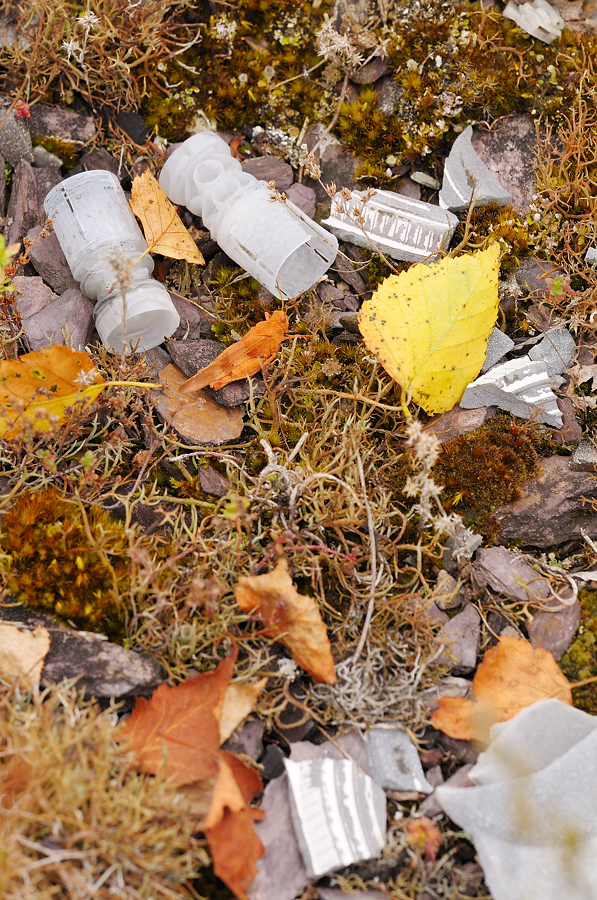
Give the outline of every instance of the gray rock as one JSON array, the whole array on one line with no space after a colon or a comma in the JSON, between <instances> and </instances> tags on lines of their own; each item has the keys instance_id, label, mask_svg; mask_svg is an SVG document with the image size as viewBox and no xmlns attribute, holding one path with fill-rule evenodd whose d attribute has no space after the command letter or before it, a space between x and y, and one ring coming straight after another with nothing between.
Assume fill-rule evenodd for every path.
<instances>
[{"instance_id":1,"label":"gray rock","mask_svg":"<svg viewBox=\"0 0 597 900\"><path fill-rule=\"evenodd\" d=\"M342 301L344 297L344 292L331 283L323 282L317 286L317 293L323 303L334 304L334 301L338 300Z\"/></svg>"},{"instance_id":2,"label":"gray rock","mask_svg":"<svg viewBox=\"0 0 597 900\"><path fill-rule=\"evenodd\" d=\"M138 113L130 109L128 110L120 110L115 117L116 122L121 129L138 145L143 145L148 138L147 128L143 117Z\"/></svg>"},{"instance_id":3,"label":"gray rock","mask_svg":"<svg viewBox=\"0 0 597 900\"><path fill-rule=\"evenodd\" d=\"M335 194L329 217L322 223L339 238L363 247L376 248L396 259L411 261L430 261L435 251L447 249L459 220L453 213L433 205L414 200L394 192L379 190L365 203L363 199L364 192L354 190L347 202L339 191ZM352 217L355 211L364 217L362 223L358 225Z\"/></svg>"},{"instance_id":4,"label":"gray rock","mask_svg":"<svg viewBox=\"0 0 597 900\"><path fill-rule=\"evenodd\" d=\"M387 894L375 890L353 891L347 892L343 891L338 888L323 888L319 887L317 890L320 900L387 900Z\"/></svg>"},{"instance_id":5,"label":"gray rock","mask_svg":"<svg viewBox=\"0 0 597 900\"><path fill-rule=\"evenodd\" d=\"M344 281L354 289L357 294L363 294L365 291L365 283L362 277L354 268L351 262L343 254L338 253L334 262L333 267L338 273L343 281Z\"/></svg>"},{"instance_id":6,"label":"gray rock","mask_svg":"<svg viewBox=\"0 0 597 900\"><path fill-rule=\"evenodd\" d=\"M359 315L355 312L346 312L345 314L339 317L339 323L342 328L351 333L352 333L360 338L360 332L358 324L359 320Z\"/></svg>"},{"instance_id":7,"label":"gray rock","mask_svg":"<svg viewBox=\"0 0 597 900\"><path fill-rule=\"evenodd\" d=\"M512 198L512 204L518 211L526 213L535 189L534 160L537 142L534 121L529 114L506 116L497 126L490 131L475 129L473 134L472 145L482 161L504 190L508 191Z\"/></svg>"},{"instance_id":8,"label":"gray rock","mask_svg":"<svg viewBox=\"0 0 597 900\"><path fill-rule=\"evenodd\" d=\"M46 216L43 204L46 196L53 187L63 180L59 164L46 166L42 168L34 168L34 175L37 187L37 198L39 213L39 217L42 223L46 221Z\"/></svg>"},{"instance_id":9,"label":"gray rock","mask_svg":"<svg viewBox=\"0 0 597 900\"><path fill-rule=\"evenodd\" d=\"M480 373L485 373L494 366L511 350L515 347L515 343L506 334L496 327L492 331L488 340L486 356L485 362Z\"/></svg>"},{"instance_id":10,"label":"gray rock","mask_svg":"<svg viewBox=\"0 0 597 900\"><path fill-rule=\"evenodd\" d=\"M425 778L417 750L408 734L400 728L375 728L366 733L366 742L367 754L373 778L384 790L415 791L428 794L434 789Z\"/></svg>"},{"instance_id":11,"label":"gray rock","mask_svg":"<svg viewBox=\"0 0 597 900\"><path fill-rule=\"evenodd\" d=\"M403 90L402 86L397 84L391 76L384 76L376 86L378 97L378 107L384 115L391 116L394 112L403 95Z\"/></svg>"},{"instance_id":12,"label":"gray rock","mask_svg":"<svg viewBox=\"0 0 597 900\"><path fill-rule=\"evenodd\" d=\"M472 565L472 574L476 585L480 588L490 587L496 592L519 600L524 603L534 600L544 601L552 597L549 580L535 570L516 552L500 546L479 550Z\"/></svg>"},{"instance_id":13,"label":"gray rock","mask_svg":"<svg viewBox=\"0 0 597 900\"><path fill-rule=\"evenodd\" d=\"M0 152L9 163L15 168L22 159L33 164L34 158L30 132L25 118L15 118L13 109L5 119L9 106L0 106L0 122L4 121L0 133Z\"/></svg>"},{"instance_id":14,"label":"gray rock","mask_svg":"<svg viewBox=\"0 0 597 900\"><path fill-rule=\"evenodd\" d=\"M557 404L557 400L551 389L547 369L544 363L530 360L527 355L501 364L493 368L468 385L460 402L461 407L466 408L495 405L519 417L528 419L534 416L537 421L560 428L563 423L562 415Z\"/></svg>"},{"instance_id":15,"label":"gray rock","mask_svg":"<svg viewBox=\"0 0 597 900\"><path fill-rule=\"evenodd\" d=\"M514 273L516 281L521 289L539 298L545 297L549 292L549 286L553 278L564 275L563 271L559 269L549 262L531 256L523 259L517 267Z\"/></svg>"},{"instance_id":16,"label":"gray rock","mask_svg":"<svg viewBox=\"0 0 597 900\"><path fill-rule=\"evenodd\" d=\"M563 607L556 598L545 605L551 608L537 610L533 615L532 621L527 624L527 630L530 642L534 648L541 648L551 653L557 662L568 649L580 625L581 613L580 604L577 600L572 604ZM571 595L571 590L569 586L564 590L559 590L564 597Z\"/></svg>"},{"instance_id":17,"label":"gray rock","mask_svg":"<svg viewBox=\"0 0 597 900\"><path fill-rule=\"evenodd\" d=\"M539 343L531 348L528 354L531 360L544 362L550 376L562 373L573 364L576 345L575 340L566 328L558 327L548 332Z\"/></svg>"},{"instance_id":18,"label":"gray rock","mask_svg":"<svg viewBox=\"0 0 597 900\"><path fill-rule=\"evenodd\" d=\"M55 298L41 310L23 321L23 328L32 350L37 351L55 344L67 344L74 349L84 349L91 339L94 325L93 314L93 303L77 288L70 288L61 295Z\"/></svg>"},{"instance_id":19,"label":"gray rock","mask_svg":"<svg viewBox=\"0 0 597 900\"><path fill-rule=\"evenodd\" d=\"M210 340L188 340L184 341L168 341L168 350L174 362L187 377L191 377L218 357L226 348L218 342ZM216 391L208 387L203 389L221 405L228 407L238 406L251 398L251 385L247 379L242 379L231 383ZM262 375L259 373L251 378L253 397L264 396L265 390Z\"/></svg>"},{"instance_id":20,"label":"gray rock","mask_svg":"<svg viewBox=\"0 0 597 900\"><path fill-rule=\"evenodd\" d=\"M26 33L19 30L19 21L7 14L0 16L0 49L12 49L18 47L22 49L30 46L30 40Z\"/></svg>"},{"instance_id":21,"label":"gray rock","mask_svg":"<svg viewBox=\"0 0 597 900\"><path fill-rule=\"evenodd\" d=\"M263 740L264 728L263 723L256 719L249 719L233 732L223 746L227 751L237 754L244 754L256 761L260 758L263 752Z\"/></svg>"},{"instance_id":22,"label":"gray rock","mask_svg":"<svg viewBox=\"0 0 597 900\"><path fill-rule=\"evenodd\" d=\"M425 429L435 434L439 441L443 443L481 427L487 421L496 415L496 406L463 409L458 403L450 411L434 417Z\"/></svg>"},{"instance_id":23,"label":"gray rock","mask_svg":"<svg viewBox=\"0 0 597 900\"><path fill-rule=\"evenodd\" d=\"M462 605L461 583L454 578L443 568L438 574L436 585L433 591L434 602L438 605L439 608L444 610L457 608Z\"/></svg>"},{"instance_id":24,"label":"gray rock","mask_svg":"<svg viewBox=\"0 0 597 900\"><path fill-rule=\"evenodd\" d=\"M597 481L591 473L570 471L568 457L554 456L539 462L539 473L522 488L520 500L498 508L493 514L501 526L496 539L501 543L516 542L521 544L543 548L573 540L583 540L583 530L591 537L597 537L597 518L590 504L591 498L597 498Z\"/></svg>"},{"instance_id":25,"label":"gray rock","mask_svg":"<svg viewBox=\"0 0 597 900\"><path fill-rule=\"evenodd\" d=\"M338 188L346 188L350 191L356 187L356 171L361 162L359 158L353 156L342 148L339 143L333 142L322 148L319 162L321 171L321 185L318 180L312 184L315 191L318 203L324 203L329 205L329 196L322 185L329 186L333 184Z\"/></svg>"},{"instance_id":26,"label":"gray rock","mask_svg":"<svg viewBox=\"0 0 597 900\"><path fill-rule=\"evenodd\" d=\"M286 756L280 746L276 744L268 744L264 751L259 759L259 763L261 767L261 773L263 781L266 782L280 778L285 772L284 760Z\"/></svg>"},{"instance_id":27,"label":"gray rock","mask_svg":"<svg viewBox=\"0 0 597 900\"><path fill-rule=\"evenodd\" d=\"M198 471L200 484L201 488L206 494L220 498L224 496L230 492L232 488L231 483L215 469L211 466L204 467L200 466Z\"/></svg>"},{"instance_id":28,"label":"gray rock","mask_svg":"<svg viewBox=\"0 0 597 900\"><path fill-rule=\"evenodd\" d=\"M386 798L381 788L350 760L311 759L300 762L284 761L289 779L291 814L296 836L307 873L312 878L317 878L339 868L377 857L384 847L386 827Z\"/></svg>"},{"instance_id":29,"label":"gray rock","mask_svg":"<svg viewBox=\"0 0 597 900\"><path fill-rule=\"evenodd\" d=\"M451 665L453 671L464 673L473 670L476 666L480 643L480 614L473 605L469 603L464 606L463 610L451 619L441 628L436 637L437 643L447 645L438 661Z\"/></svg>"},{"instance_id":30,"label":"gray rock","mask_svg":"<svg viewBox=\"0 0 597 900\"><path fill-rule=\"evenodd\" d=\"M557 397L557 404L561 414L563 423L560 429L552 431L551 438L554 443L565 445L573 445L578 443L582 437L582 429L578 419L578 412L572 401L569 397ZM562 376L552 376L559 379Z\"/></svg>"},{"instance_id":31,"label":"gray rock","mask_svg":"<svg viewBox=\"0 0 597 900\"><path fill-rule=\"evenodd\" d=\"M31 106L31 117L29 121L29 128L32 137L37 138L55 137L63 141L67 141L82 145L90 142L96 136L96 128L92 118L87 116L72 112L61 107L40 103Z\"/></svg>"},{"instance_id":32,"label":"gray rock","mask_svg":"<svg viewBox=\"0 0 597 900\"><path fill-rule=\"evenodd\" d=\"M122 181L129 178L130 174L126 166L118 159L103 148L94 148L83 155L78 163L82 171L99 170L108 171L115 175Z\"/></svg>"},{"instance_id":33,"label":"gray rock","mask_svg":"<svg viewBox=\"0 0 597 900\"><path fill-rule=\"evenodd\" d=\"M374 83L388 72L388 65L387 60L380 57L375 57L374 59L360 67L356 72L351 75L351 79L354 83L362 85Z\"/></svg>"},{"instance_id":34,"label":"gray rock","mask_svg":"<svg viewBox=\"0 0 597 900\"><path fill-rule=\"evenodd\" d=\"M145 352L145 361L152 371L155 379L159 379L159 373L172 362L171 358L167 352L161 347L159 346Z\"/></svg>"},{"instance_id":35,"label":"gray rock","mask_svg":"<svg viewBox=\"0 0 597 900\"><path fill-rule=\"evenodd\" d=\"M396 191L398 193L415 200L420 201L421 197L421 186L409 176L401 179L396 183Z\"/></svg>"},{"instance_id":36,"label":"gray rock","mask_svg":"<svg viewBox=\"0 0 597 900\"><path fill-rule=\"evenodd\" d=\"M249 900L294 900L310 882L300 852L292 824L289 794L288 776L285 774L271 781L265 788L260 808L265 814L265 818L254 825L257 835L264 847L264 855L256 862L257 874L248 891Z\"/></svg>"},{"instance_id":37,"label":"gray rock","mask_svg":"<svg viewBox=\"0 0 597 900\"><path fill-rule=\"evenodd\" d=\"M33 227L45 224L45 214L38 201L38 190L35 172L41 170L34 170L30 164L25 159L21 159L14 172L10 198L7 211L6 224L4 231L6 245L16 242L21 242L25 236Z\"/></svg>"},{"instance_id":38,"label":"gray rock","mask_svg":"<svg viewBox=\"0 0 597 900\"><path fill-rule=\"evenodd\" d=\"M512 202L512 197L492 174L480 158L472 144L473 126L468 126L456 139L445 163L443 181L439 197L439 205L454 212L467 210L474 199L474 207L494 202L504 205Z\"/></svg>"},{"instance_id":39,"label":"gray rock","mask_svg":"<svg viewBox=\"0 0 597 900\"><path fill-rule=\"evenodd\" d=\"M331 759L340 760L349 758L355 762L367 775L371 775L366 746L359 731L355 730L347 733L333 742L329 741L317 745L307 741L292 742L290 750L290 760L297 762L309 759Z\"/></svg>"},{"instance_id":40,"label":"gray rock","mask_svg":"<svg viewBox=\"0 0 597 900\"><path fill-rule=\"evenodd\" d=\"M208 336L211 335L211 324L198 306L189 300L173 292L169 292L170 297L180 317L180 324L172 336L171 340L179 341L193 333L193 338L198 339L200 335Z\"/></svg>"},{"instance_id":41,"label":"gray rock","mask_svg":"<svg viewBox=\"0 0 597 900\"><path fill-rule=\"evenodd\" d=\"M426 172L416 170L411 172L410 179L420 185L431 189L432 190L437 191L441 189L441 185L438 179Z\"/></svg>"},{"instance_id":42,"label":"gray rock","mask_svg":"<svg viewBox=\"0 0 597 900\"><path fill-rule=\"evenodd\" d=\"M575 449L569 462L570 470L577 472L595 472L597 465L597 449L592 440L585 438L578 445Z\"/></svg>"},{"instance_id":43,"label":"gray rock","mask_svg":"<svg viewBox=\"0 0 597 900\"><path fill-rule=\"evenodd\" d=\"M545 900L597 900L597 816L594 799L597 782L597 719L556 700L542 700L525 709L517 717L492 728L493 741L470 774L477 785L464 791L445 785L435 789L440 804L449 817L472 836L491 896L496 900L528 900L531 896Z\"/></svg>"},{"instance_id":44,"label":"gray rock","mask_svg":"<svg viewBox=\"0 0 597 900\"><path fill-rule=\"evenodd\" d=\"M29 249L30 259L35 269L47 284L59 295L70 288L78 286L72 275L70 268L57 238L53 232L42 238L39 237L42 231L42 226L38 226L27 232L27 239L33 242Z\"/></svg>"},{"instance_id":45,"label":"gray rock","mask_svg":"<svg viewBox=\"0 0 597 900\"><path fill-rule=\"evenodd\" d=\"M34 315L39 312L50 303L57 298L57 295L46 285L41 277L31 276L14 276L13 283L16 290L15 299L17 309L22 319L26 319Z\"/></svg>"},{"instance_id":46,"label":"gray rock","mask_svg":"<svg viewBox=\"0 0 597 900\"><path fill-rule=\"evenodd\" d=\"M242 162L242 170L249 173L259 180L267 182L274 181L278 191L284 192L292 185L294 178L292 167L281 159L277 159L273 156L268 155L249 159Z\"/></svg>"},{"instance_id":47,"label":"gray rock","mask_svg":"<svg viewBox=\"0 0 597 900\"><path fill-rule=\"evenodd\" d=\"M343 34L348 30L354 28L355 25L364 27L367 23L370 15L370 5L368 0L334 0L331 18L335 23L336 30Z\"/></svg>"},{"instance_id":48,"label":"gray rock","mask_svg":"<svg viewBox=\"0 0 597 900\"><path fill-rule=\"evenodd\" d=\"M316 207L316 193L313 188L301 183L296 182L290 185L286 190L287 199L293 203L310 218L314 215Z\"/></svg>"},{"instance_id":49,"label":"gray rock","mask_svg":"<svg viewBox=\"0 0 597 900\"><path fill-rule=\"evenodd\" d=\"M49 151L44 147L40 145L36 145L33 149L34 161L34 166L40 168L48 166L56 166L61 167L63 163L62 159L55 154Z\"/></svg>"}]
</instances>

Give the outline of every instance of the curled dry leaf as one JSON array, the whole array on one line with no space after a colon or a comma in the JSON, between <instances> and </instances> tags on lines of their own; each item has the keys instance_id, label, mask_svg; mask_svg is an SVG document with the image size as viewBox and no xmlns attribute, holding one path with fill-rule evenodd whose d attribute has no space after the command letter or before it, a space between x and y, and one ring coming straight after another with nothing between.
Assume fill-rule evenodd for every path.
<instances>
[{"instance_id":1,"label":"curled dry leaf","mask_svg":"<svg viewBox=\"0 0 597 900\"><path fill-rule=\"evenodd\" d=\"M46 431L54 426L49 416L56 416L60 422L64 419L66 409L79 402L91 403L106 386L105 380L96 370L93 362L86 352L72 350L66 346L54 344L51 348L25 354L17 360L3 360L0 364L0 438L13 437L21 431L20 422L24 419L34 421L36 429Z\"/></svg>"},{"instance_id":2,"label":"curled dry leaf","mask_svg":"<svg viewBox=\"0 0 597 900\"><path fill-rule=\"evenodd\" d=\"M245 720L253 709L268 679L265 677L255 682L248 684L231 683L226 691L220 716L220 742L224 743L241 723Z\"/></svg>"},{"instance_id":3,"label":"curled dry leaf","mask_svg":"<svg viewBox=\"0 0 597 900\"><path fill-rule=\"evenodd\" d=\"M179 217L174 206L149 170L133 179L130 204L133 213L140 219L150 252L159 254L174 259L183 259L196 264L206 264L203 256Z\"/></svg>"},{"instance_id":4,"label":"curled dry leaf","mask_svg":"<svg viewBox=\"0 0 597 900\"><path fill-rule=\"evenodd\" d=\"M498 644L488 650L477 668L472 684L474 699L444 697L440 700L438 709L431 715L430 720L433 726L454 738L488 742L490 725L510 719L524 708L540 700L554 698L572 706L572 695L571 686L550 653L540 648L534 649L528 641L509 636L500 637Z\"/></svg>"},{"instance_id":5,"label":"curled dry leaf","mask_svg":"<svg viewBox=\"0 0 597 900\"><path fill-rule=\"evenodd\" d=\"M254 375L270 363L274 359L289 327L288 317L284 311L276 311L272 316L254 326L243 338L223 351L216 359L182 384L179 391L186 393L197 391L209 385L212 389L217 390L232 382Z\"/></svg>"},{"instance_id":6,"label":"curled dry leaf","mask_svg":"<svg viewBox=\"0 0 597 900\"><path fill-rule=\"evenodd\" d=\"M266 635L284 644L290 650L295 661L318 681L333 684L337 681L327 630L314 599L298 593L289 574L287 562L283 557L271 572L260 576L240 576L235 593L237 603L245 611L254 613L264 622Z\"/></svg>"},{"instance_id":7,"label":"curled dry leaf","mask_svg":"<svg viewBox=\"0 0 597 900\"><path fill-rule=\"evenodd\" d=\"M25 690L38 690L44 661L50 647L50 638L48 630L42 627L37 627L32 632L21 629L15 624L1 623L0 628L0 677L13 681L18 680L20 687Z\"/></svg>"}]
</instances>

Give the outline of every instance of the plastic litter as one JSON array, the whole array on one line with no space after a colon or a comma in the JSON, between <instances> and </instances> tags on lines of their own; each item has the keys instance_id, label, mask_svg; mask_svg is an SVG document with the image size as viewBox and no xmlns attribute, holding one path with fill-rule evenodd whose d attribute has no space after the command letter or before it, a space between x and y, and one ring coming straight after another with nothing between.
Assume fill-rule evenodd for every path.
<instances>
[{"instance_id":1,"label":"plastic litter","mask_svg":"<svg viewBox=\"0 0 597 900\"><path fill-rule=\"evenodd\" d=\"M510 0L502 11L504 16L516 22L518 26L532 36L541 40L546 43L550 43L560 36L565 22L556 9L545 0L535 0L520 4Z\"/></svg>"},{"instance_id":2,"label":"plastic litter","mask_svg":"<svg viewBox=\"0 0 597 900\"><path fill-rule=\"evenodd\" d=\"M322 222L339 238L367 248L377 247L387 255L399 260L432 262L436 252L447 249L458 223L457 217L445 209L389 191L377 190L369 200L364 201L365 192L353 190L349 200L345 201L341 192L336 193L332 201L330 217ZM355 214L361 221L355 221Z\"/></svg>"},{"instance_id":3,"label":"plastic litter","mask_svg":"<svg viewBox=\"0 0 597 900\"><path fill-rule=\"evenodd\" d=\"M248 172L244 172L238 160L232 157L225 141L213 132L202 132L186 140L167 160L160 174L159 183L171 201L185 206L201 219L223 251L275 295L290 299L307 290L323 276L336 257L338 244L336 238L308 217L290 201L272 201L270 188Z\"/></svg>"},{"instance_id":4,"label":"plastic litter","mask_svg":"<svg viewBox=\"0 0 597 900\"><path fill-rule=\"evenodd\" d=\"M468 126L455 140L445 164L442 187L439 196L439 205L454 212L467 210L474 199L474 206L484 205L493 202L504 205L512 202L512 196L500 184L481 160L472 144L473 126Z\"/></svg>"},{"instance_id":5,"label":"plastic litter","mask_svg":"<svg viewBox=\"0 0 597 900\"><path fill-rule=\"evenodd\" d=\"M317 878L339 868L377 857L384 847L386 826L386 799L384 791L352 761L328 759L310 759L299 762L285 760L290 789L291 814L297 840L309 878Z\"/></svg>"},{"instance_id":6,"label":"plastic litter","mask_svg":"<svg viewBox=\"0 0 597 900\"><path fill-rule=\"evenodd\" d=\"M562 414L557 404L557 399L550 386L550 378L545 362L531 360L528 355L497 365L468 385L460 402L461 407L467 409L495 405L519 417L528 419L535 413L537 421L559 428L563 425Z\"/></svg>"},{"instance_id":7,"label":"plastic litter","mask_svg":"<svg viewBox=\"0 0 597 900\"><path fill-rule=\"evenodd\" d=\"M148 247L116 176L102 169L78 174L56 185L47 195L44 201L45 212L54 223L54 231L70 267L73 276L80 284L81 291L89 298L97 301L94 311L96 328L104 345L117 352L123 351L123 330L127 348L152 349L175 331L180 319L167 291L161 284L150 277L155 264L147 251ZM134 264L130 271L132 286L126 293L126 310L116 280L116 274L107 257L112 249L119 249L128 255Z\"/></svg>"},{"instance_id":8,"label":"plastic litter","mask_svg":"<svg viewBox=\"0 0 597 900\"><path fill-rule=\"evenodd\" d=\"M426 780L416 748L408 734L399 728L374 728L366 734L367 757L374 780L385 790L414 791L429 794L434 788Z\"/></svg>"},{"instance_id":9,"label":"plastic litter","mask_svg":"<svg viewBox=\"0 0 597 900\"><path fill-rule=\"evenodd\" d=\"M492 742L468 775L476 786L467 788L437 787L435 795L447 815L472 836L493 900L597 900L597 718L551 698L532 705L507 722L492 726L491 733Z\"/></svg>"}]
</instances>

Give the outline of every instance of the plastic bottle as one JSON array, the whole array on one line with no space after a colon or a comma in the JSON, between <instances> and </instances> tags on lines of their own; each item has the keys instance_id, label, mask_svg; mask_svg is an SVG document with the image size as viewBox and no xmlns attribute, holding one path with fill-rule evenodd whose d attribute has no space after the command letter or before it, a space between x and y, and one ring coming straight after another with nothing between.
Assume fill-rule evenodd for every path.
<instances>
[{"instance_id":1,"label":"plastic bottle","mask_svg":"<svg viewBox=\"0 0 597 900\"><path fill-rule=\"evenodd\" d=\"M45 196L44 207L47 215L53 222L54 230L75 279L80 282L80 290L96 303L94 317L97 330L104 345L117 352L123 351L123 320L127 350L132 347L147 350L157 346L178 327L180 319L167 291L161 284L150 277L155 265L149 253L138 259L147 249L147 244L116 176L104 170L95 170L75 175L58 184ZM134 264L131 270L132 287L126 291L124 305L113 266L107 261L107 254L115 247L126 253Z\"/></svg>"},{"instance_id":2,"label":"plastic bottle","mask_svg":"<svg viewBox=\"0 0 597 900\"><path fill-rule=\"evenodd\" d=\"M323 276L336 257L338 245L337 238L313 221L291 202L271 201L271 191L264 182L243 171L240 163L232 157L225 141L213 132L202 132L186 140L167 160L160 174L160 184L172 202L186 207L200 218L224 252L278 297L290 299L305 291Z\"/></svg>"}]
</instances>

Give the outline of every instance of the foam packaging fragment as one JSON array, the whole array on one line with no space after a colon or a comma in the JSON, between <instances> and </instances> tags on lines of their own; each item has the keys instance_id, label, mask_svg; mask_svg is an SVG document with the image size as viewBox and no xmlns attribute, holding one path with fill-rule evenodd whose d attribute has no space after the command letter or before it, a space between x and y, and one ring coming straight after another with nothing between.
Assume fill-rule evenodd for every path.
<instances>
[{"instance_id":1,"label":"foam packaging fragment","mask_svg":"<svg viewBox=\"0 0 597 900\"><path fill-rule=\"evenodd\" d=\"M556 397L550 387L550 378L545 363L531 360L528 355L503 363L493 368L468 385L460 402L462 408L475 408L494 405L522 418L528 419L535 415L536 421L561 429L563 422L562 414L558 406Z\"/></svg>"},{"instance_id":2,"label":"foam packaging fragment","mask_svg":"<svg viewBox=\"0 0 597 900\"><path fill-rule=\"evenodd\" d=\"M468 126L455 140L444 166L443 184L439 196L439 205L454 212L467 210L473 200L474 206L485 205L493 201L500 205L512 204L512 196L500 184L481 160L471 142L473 131L472 126Z\"/></svg>"},{"instance_id":3,"label":"foam packaging fragment","mask_svg":"<svg viewBox=\"0 0 597 900\"><path fill-rule=\"evenodd\" d=\"M520 4L510 0L503 9L503 15L512 20L522 29L532 36L541 40L546 43L550 43L560 36L565 22L556 9L545 0L535 0Z\"/></svg>"}]
</instances>

